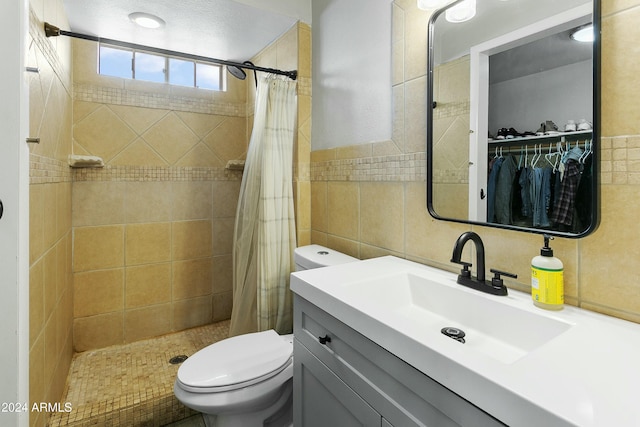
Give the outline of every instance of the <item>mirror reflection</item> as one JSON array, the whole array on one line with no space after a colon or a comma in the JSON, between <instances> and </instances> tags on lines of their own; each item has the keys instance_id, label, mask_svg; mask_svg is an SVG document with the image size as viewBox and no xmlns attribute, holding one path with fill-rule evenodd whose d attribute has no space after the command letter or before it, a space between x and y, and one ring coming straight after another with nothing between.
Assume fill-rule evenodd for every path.
<instances>
[{"instance_id":1,"label":"mirror reflection","mask_svg":"<svg viewBox=\"0 0 640 427\"><path fill-rule=\"evenodd\" d=\"M593 37L594 2L581 0L552 1L546 0L464 0L433 13L429 27L429 94L430 102L428 136L428 209L436 218L573 237L585 235L595 229L597 222L597 161L597 111L594 107L597 96L597 41L581 41L579 31ZM466 11L450 12L464 5Z\"/></svg>"}]
</instances>

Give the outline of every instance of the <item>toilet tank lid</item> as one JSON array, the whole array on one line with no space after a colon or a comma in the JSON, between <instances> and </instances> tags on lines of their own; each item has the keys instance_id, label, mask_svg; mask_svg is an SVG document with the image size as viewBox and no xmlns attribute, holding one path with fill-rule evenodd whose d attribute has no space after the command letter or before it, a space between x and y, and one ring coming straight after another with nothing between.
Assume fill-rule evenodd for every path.
<instances>
[{"instance_id":1,"label":"toilet tank lid","mask_svg":"<svg viewBox=\"0 0 640 427\"><path fill-rule=\"evenodd\" d=\"M273 330L235 336L215 343L197 352L183 363L178 370L178 380L187 386L207 388L227 386L247 382L270 373L282 367L292 357L293 349L291 341L284 339Z\"/></svg>"},{"instance_id":2,"label":"toilet tank lid","mask_svg":"<svg viewBox=\"0 0 640 427\"><path fill-rule=\"evenodd\" d=\"M358 259L326 247L314 244L314 245L303 246L295 249L294 256L295 264L300 266L306 269L310 269L358 261Z\"/></svg>"}]
</instances>

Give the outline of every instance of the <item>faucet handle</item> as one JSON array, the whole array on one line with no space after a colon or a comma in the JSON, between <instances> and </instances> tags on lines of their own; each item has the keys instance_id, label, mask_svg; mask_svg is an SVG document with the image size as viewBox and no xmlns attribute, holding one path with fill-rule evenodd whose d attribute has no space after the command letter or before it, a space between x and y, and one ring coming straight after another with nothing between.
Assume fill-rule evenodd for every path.
<instances>
[{"instance_id":1,"label":"faucet handle","mask_svg":"<svg viewBox=\"0 0 640 427\"><path fill-rule=\"evenodd\" d=\"M491 285L494 287L500 287L504 286L502 278L499 276L505 276L513 278L517 278L517 274L515 274L495 269L490 269L490 272L494 274L494 276L491 281Z\"/></svg>"},{"instance_id":2,"label":"faucet handle","mask_svg":"<svg viewBox=\"0 0 640 427\"><path fill-rule=\"evenodd\" d=\"M456 261L452 259L451 262L459 264L463 266L463 268L460 272L460 276L467 278L471 278L471 271L469 270L472 265L473 264L462 261Z\"/></svg>"}]
</instances>

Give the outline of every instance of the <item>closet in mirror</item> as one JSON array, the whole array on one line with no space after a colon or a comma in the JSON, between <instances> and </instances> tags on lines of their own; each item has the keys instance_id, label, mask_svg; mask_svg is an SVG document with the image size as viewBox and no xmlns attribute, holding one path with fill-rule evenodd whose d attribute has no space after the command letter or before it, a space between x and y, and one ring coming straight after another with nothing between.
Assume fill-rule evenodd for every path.
<instances>
[{"instance_id":1,"label":"closet in mirror","mask_svg":"<svg viewBox=\"0 0 640 427\"><path fill-rule=\"evenodd\" d=\"M596 228L598 220L598 187L597 178L599 94L599 1L567 0L560 2L549 0L463 0L434 12L429 23L428 116L427 139L427 202L429 211L435 218L527 231L574 237L584 236ZM464 16L450 12L468 2L475 2L475 13Z\"/></svg>"}]
</instances>

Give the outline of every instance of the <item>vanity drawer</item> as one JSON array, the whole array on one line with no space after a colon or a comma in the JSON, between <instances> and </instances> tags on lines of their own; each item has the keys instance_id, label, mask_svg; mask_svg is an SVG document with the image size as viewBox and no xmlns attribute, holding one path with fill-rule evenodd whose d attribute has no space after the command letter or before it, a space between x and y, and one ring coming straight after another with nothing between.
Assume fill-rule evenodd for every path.
<instances>
[{"instance_id":1,"label":"vanity drawer","mask_svg":"<svg viewBox=\"0 0 640 427\"><path fill-rule=\"evenodd\" d=\"M458 426L504 426L500 422L406 363L343 323L307 301L295 294L294 301L294 334L296 339L391 424L397 426L435 426L439 427Z\"/></svg>"}]
</instances>

